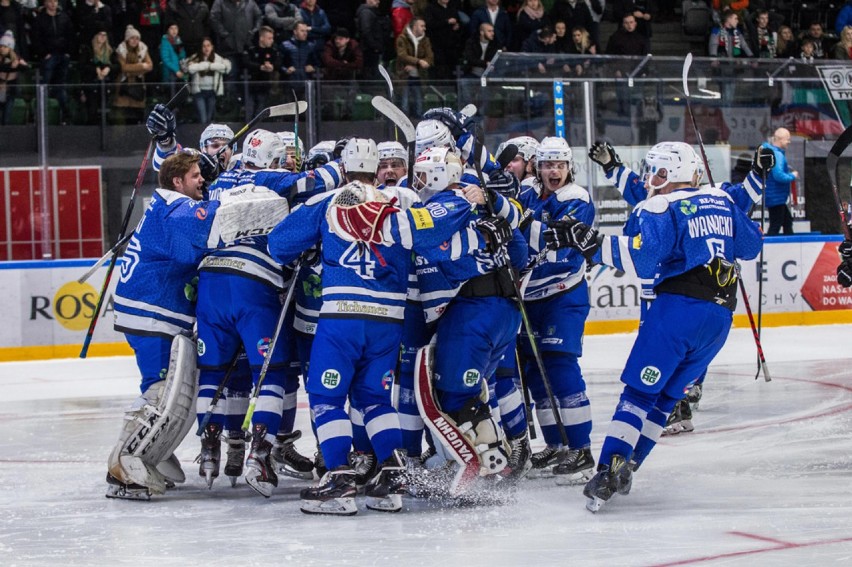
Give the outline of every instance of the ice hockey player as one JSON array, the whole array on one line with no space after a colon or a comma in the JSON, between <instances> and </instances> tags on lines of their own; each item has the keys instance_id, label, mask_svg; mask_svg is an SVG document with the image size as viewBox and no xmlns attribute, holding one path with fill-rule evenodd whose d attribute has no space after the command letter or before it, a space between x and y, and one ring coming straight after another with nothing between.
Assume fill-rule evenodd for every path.
<instances>
[{"instance_id":1,"label":"ice hockey player","mask_svg":"<svg viewBox=\"0 0 852 567\"><path fill-rule=\"evenodd\" d=\"M538 178L536 174L536 163L535 159L536 153L539 143L536 139L529 136L520 136L507 140L499 145L495 155L501 155L504 149L510 144L515 145L518 149L518 153L505 168L517 177L523 187L534 185L538 185Z\"/></svg>"},{"instance_id":2,"label":"ice hockey player","mask_svg":"<svg viewBox=\"0 0 852 567\"><path fill-rule=\"evenodd\" d=\"M524 295L525 304L536 337L529 337L523 329L519 343L524 354L526 382L536 406L536 413L547 447L532 456L533 467L540 470L557 465L553 470L559 482L569 483L590 477L595 462L590 450L591 408L578 359L581 355L584 325L590 309L585 275L587 259L577 250L548 252L546 260L534 267ZM572 152L567 142L560 137L545 137L536 150L537 173L540 185L540 193L530 186L518 196L522 206L534 212L534 219L526 232L531 254L537 254L547 247L542 235L546 222L571 217L592 225L596 211L587 190L574 183L574 165ZM542 375L531 350L529 340L537 340L569 446L565 447L553 413L552 404L544 385Z\"/></svg>"},{"instance_id":3,"label":"ice hockey player","mask_svg":"<svg viewBox=\"0 0 852 567\"><path fill-rule=\"evenodd\" d=\"M283 145L284 150L280 160L279 167L290 172L298 172L302 170L303 161L305 157L305 152L302 140L296 136L294 132L288 131L282 131L277 133Z\"/></svg>"},{"instance_id":4,"label":"ice hockey player","mask_svg":"<svg viewBox=\"0 0 852 567\"><path fill-rule=\"evenodd\" d=\"M231 128L224 124L211 123L205 128L200 137L199 147L203 155L199 163L204 179L210 184L219 174L233 166L232 158L234 154L230 143L234 137L234 133ZM158 171L164 159L176 152L181 148L176 139L176 118L172 111L164 105L158 103L147 116L146 126L150 134L155 138L156 147L152 162L154 171ZM217 156L218 160L204 159L206 156Z\"/></svg>"},{"instance_id":5,"label":"ice hockey player","mask_svg":"<svg viewBox=\"0 0 852 567\"><path fill-rule=\"evenodd\" d=\"M378 143L377 147L379 158L379 164L376 176L376 183L379 188L386 186L394 186L406 183L407 170L408 166L408 155L406 149L398 142L390 141Z\"/></svg>"},{"instance_id":6,"label":"ice hockey player","mask_svg":"<svg viewBox=\"0 0 852 567\"><path fill-rule=\"evenodd\" d=\"M195 320L195 306L185 288L196 277L198 264L205 253L234 240L243 232L264 230L285 216L288 209L286 201L266 189L250 186L243 187L221 202L202 202L202 179L197 150L184 150L165 159L159 173L159 188L155 190L150 204L129 242L121 264L120 275L115 295L115 330L124 333L135 354L142 378L141 395L125 415L125 425L108 461L108 497L146 499L153 493L162 494L169 483L183 482L185 477L173 452L192 424L191 416L197 388L195 341L190 338Z\"/></svg>"},{"instance_id":7,"label":"ice hockey player","mask_svg":"<svg viewBox=\"0 0 852 567\"><path fill-rule=\"evenodd\" d=\"M616 493L628 494L632 483L632 472L647 456L655 444L671 410L684 393L684 387L705 371L709 363L722 347L730 329L736 297L736 279L735 260L755 258L763 245L760 229L725 191L713 188L697 189L702 168L698 157L689 145L651 149L646 157L643 178L651 196L637 207L637 235L601 237L588 225L574 219L553 222L545 235L555 247L569 245L592 257L600 247L604 258L627 250L639 277L653 278L656 297L647 311L621 377L624 387L601 451L597 474L583 487L588 509L595 512ZM650 431L649 423L655 425L656 434Z\"/></svg>"},{"instance_id":8,"label":"ice hockey player","mask_svg":"<svg viewBox=\"0 0 852 567\"><path fill-rule=\"evenodd\" d=\"M852 240L846 239L839 245L838 250L841 259L841 263L838 266L836 271L838 283L842 286L847 288L852 287ZM852 229L852 223L850 223L850 229Z\"/></svg>"}]
</instances>

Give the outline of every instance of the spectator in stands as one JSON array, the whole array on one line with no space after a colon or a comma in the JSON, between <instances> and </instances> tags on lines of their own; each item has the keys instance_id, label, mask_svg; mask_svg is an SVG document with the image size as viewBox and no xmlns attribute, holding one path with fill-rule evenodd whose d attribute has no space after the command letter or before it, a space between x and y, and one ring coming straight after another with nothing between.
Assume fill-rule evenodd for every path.
<instances>
[{"instance_id":1,"label":"spectator in stands","mask_svg":"<svg viewBox=\"0 0 852 567\"><path fill-rule=\"evenodd\" d=\"M94 27L94 33L89 42L82 44L78 67L83 85L79 93L80 99L86 114L84 121L87 124L96 124L98 120L98 111L101 107L101 86L113 80L119 70L116 54L110 43L108 32L103 23L99 23L99 27Z\"/></svg>"},{"instance_id":2,"label":"spectator in stands","mask_svg":"<svg viewBox=\"0 0 852 567\"><path fill-rule=\"evenodd\" d=\"M591 10L585 0L556 0L553 5L548 15L548 19L551 23L552 28L557 21L563 21L566 25L566 30L570 30L576 27L582 27L587 30L592 29L594 23Z\"/></svg>"},{"instance_id":3,"label":"spectator in stands","mask_svg":"<svg viewBox=\"0 0 852 567\"><path fill-rule=\"evenodd\" d=\"M786 59L790 57L795 57L799 55L798 46L792 30L789 26L783 25L779 27L778 34L778 41L776 51L776 57Z\"/></svg>"},{"instance_id":4,"label":"spectator in stands","mask_svg":"<svg viewBox=\"0 0 852 567\"><path fill-rule=\"evenodd\" d=\"M357 41L351 38L348 29L340 27L334 33L331 39L326 42L322 58L324 69L324 79L331 81L345 81L354 80L363 67L363 54Z\"/></svg>"},{"instance_id":5,"label":"spectator in stands","mask_svg":"<svg viewBox=\"0 0 852 567\"><path fill-rule=\"evenodd\" d=\"M182 41L179 34L179 29L177 24L172 23L168 26L167 31L162 37L160 45L160 53L162 64L162 82L173 85L178 81L185 82L188 78L184 70L185 62L187 55Z\"/></svg>"},{"instance_id":6,"label":"spectator in stands","mask_svg":"<svg viewBox=\"0 0 852 567\"><path fill-rule=\"evenodd\" d=\"M305 81L313 78L318 62L315 48L312 42L308 41L308 26L303 22L297 22L293 29L293 37L281 44L282 60L281 69L283 73L282 77L292 81Z\"/></svg>"},{"instance_id":7,"label":"spectator in stands","mask_svg":"<svg viewBox=\"0 0 852 567\"><path fill-rule=\"evenodd\" d=\"M768 142L763 142L762 146L771 149L775 155L775 165L770 171L767 177L765 193L765 202L769 218L769 226L766 233L767 236L778 235L782 229L785 235L793 234L793 219L787 203L791 193L791 185L798 177L798 172L789 167L786 157L786 150L791 141L791 133L785 128L778 128Z\"/></svg>"},{"instance_id":8,"label":"spectator in stands","mask_svg":"<svg viewBox=\"0 0 852 567\"><path fill-rule=\"evenodd\" d=\"M50 85L60 85L51 88L49 96L57 98L60 108L60 120L64 123L68 115L68 95L66 86L70 60L70 53L75 50L73 39L75 35L71 18L58 7L58 0L44 0L43 8L37 14L32 29L34 41L32 51L41 65L41 82Z\"/></svg>"},{"instance_id":9,"label":"spectator in stands","mask_svg":"<svg viewBox=\"0 0 852 567\"><path fill-rule=\"evenodd\" d=\"M247 49L243 55L243 64L248 73L249 81L249 97L245 104L246 114L251 117L267 106L267 102L272 83L276 79L277 71L281 64L281 58L280 51L274 46L274 30L267 26L260 26L256 43Z\"/></svg>"},{"instance_id":10,"label":"spectator in stands","mask_svg":"<svg viewBox=\"0 0 852 567\"><path fill-rule=\"evenodd\" d=\"M78 33L78 42L81 46L81 52L99 29L113 30L113 13L111 8L100 0L78 0L73 16L74 23Z\"/></svg>"},{"instance_id":11,"label":"spectator in stands","mask_svg":"<svg viewBox=\"0 0 852 567\"><path fill-rule=\"evenodd\" d=\"M308 27L308 41L312 42L317 52L317 60L321 59L323 54L325 45L331 35L332 30L331 25L324 10L317 5L317 0L303 0L300 6L299 11L302 20Z\"/></svg>"},{"instance_id":12,"label":"spectator in stands","mask_svg":"<svg viewBox=\"0 0 852 567\"><path fill-rule=\"evenodd\" d=\"M391 11L391 20L393 36L394 40L401 34L410 21L413 16L412 7L416 0L393 0Z\"/></svg>"},{"instance_id":13,"label":"spectator in stands","mask_svg":"<svg viewBox=\"0 0 852 567\"><path fill-rule=\"evenodd\" d=\"M23 58L29 56L26 50L25 33L26 18L24 11L20 2L16 0L0 0L0 36L7 31L11 31L16 45L16 53Z\"/></svg>"},{"instance_id":14,"label":"spectator in stands","mask_svg":"<svg viewBox=\"0 0 852 567\"><path fill-rule=\"evenodd\" d=\"M657 7L656 0L615 0L612 9L613 18L617 21L622 21L624 16L629 13L633 15L637 23L637 31L649 39L652 37L651 21L657 12Z\"/></svg>"},{"instance_id":15,"label":"spectator in stands","mask_svg":"<svg viewBox=\"0 0 852 567\"><path fill-rule=\"evenodd\" d=\"M23 70L27 65L25 61L19 57L15 51L15 39L12 29L5 31L0 38L0 123L4 125L10 125L13 106L16 95L16 84L19 71Z\"/></svg>"},{"instance_id":16,"label":"spectator in stands","mask_svg":"<svg viewBox=\"0 0 852 567\"><path fill-rule=\"evenodd\" d=\"M185 48L188 54L197 54L201 48L203 40L211 35L210 20L210 10L207 3L203 0L169 0L165 16L167 25L174 23L178 25Z\"/></svg>"},{"instance_id":17,"label":"spectator in stands","mask_svg":"<svg viewBox=\"0 0 852 567\"><path fill-rule=\"evenodd\" d=\"M157 69L161 63L160 54L158 48L164 31L164 12L160 0L139 0L139 4L141 12L138 22L138 30L141 35L141 42L150 48L148 53L152 61L153 69ZM160 80L158 75L151 75L148 80L155 81ZM136 22L129 22L133 24Z\"/></svg>"},{"instance_id":18,"label":"spectator in stands","mask_svg":"<svg viewBox=\"0 0 852 567\"><path fill-rule=\"evenodd\" d=\"M483 22L480 26L478 36L474 37L470 37L466 43L463 56L464 60L464 72L467 77L480 77L501 46L496 42L494 28L490 23Z\"/></svg>"},{"instance_id":19,"label":"spectator in stands","mask_svg":"<svg viewBox=\"0 0 852 567\"><path fill-rule=\"evenodd\" d=\"M816 61L816 44L813 39L806 37L800 43L800 49L799 60L804 63L809 64L814 64Z\"/></svg>"},{"instance_id":20,"label":"spectator in stands","mask_svg":"<svg viewBox=\"0 0 852 567\"><path fill-rule=\"evenodd\" d=\"M753 54L747 42L739 25L739 17L736 12L729 10L722 14L722 25L714 27L711 31L709 42L709 56L719 58L732 58L753 57Z\"/></svg>"},{"instance_id":21,"label":"spectator in stands","mask_svg":"<svg viewBox=\"0 0 852 567\"><path fill-rule=\"evenodd\" d=\"M143 122L146 103L145 75L153 70L153 65L148 48L141 40L141 34L134 26L128 25L125 31L124 40L116 49L117 60L120 66L120 73L118 73L116 95L113 106L120 111L114 114L117 122L128 124L139 124Z\"/></svg>"},{"instance_id":22,"label":"spectator in stands","mask_svg":"<svg viewBox=\"0 0 852 567\"><path fill-rule=\"evenodd\" d=\"M840 38L839 42L834 46L833 51L832 58L840 60L848 60L852 59L852 25L847 25L841 29L839 36Z\"/></svg>"},{"instance_id":23,"label":"spectator in stands","mask_svg":"<svg viewBox=\"0 0 852 567\"><path fill-rule=\"evenodd\" d=\"M398 79L404 82L404 88L402 93L401 108L410 116L421 116L423 112L422 89L422 83L428 79L430 70L434 63L434 57L430 40L426 35L426 27L425 22L422 18L414 16L405 30L396 40L396 72Z\"/></svg>"},{"instance_id":24,"label":"spectator in stands","mask_svg":"<svg viewBox=\"0 0 852 567\"><path fill-rule=\"evenodd\" d=\"M385 44L390 36L390 17L379 10L380 0L367 0L364 4L358 7L356 14L356 23L364 58L364 65L361 77L365 80L379 80L378 67L384 54ZM400 37L407 35L403 33Z\"/></svg>"},{"instance_id":25,"label":"spectator in stands","mask_svg":"<svg viewBox=\"0 0 852 567\"><path fill-rule=\"evenodd\" d=\"M210 23L215 35L215 44L220 55L229 59L231 63L231 70L227 78L226 88L233 95L239 92L236 82L241 78L243 69L242 62L242 54L252 45L252 39L259 28L262 20L262 14L254 0L215 0L210 13Z\"/></svg>"},{"instance_id":26,"label":"spectator in stands","mask_svg":"<svg viewBox=\"0 0 852 567\"><path fill-rule=\"evenodd\" d=\"M205 125L214 122L216 103L217 98L224 94L224 80L230 70L231 64L229 60L215 53L214 46L210 38L203 38L201 48L187 60L187 68L191 82L190 90L196 107L198 122Z\"/></svg>"},{"instance_id":27,"label":"spectator in stands","mask_svg":"<svg viewBox=\"0 0 852 567\"><path fill-rule=\"evenodd\" d=\"M457 8L455 3L450 4L450 0L435 0L426 7L424 17L427 33L433 48L434 56L434 70L432 74L434 78L441 80L452 79L455 75L455 68L459 61L459 57L463 47L463 36Z\"/></svg>"},{"instance_id":28,"label":"spectator in stands","mask_svg":"<svg viewBox=\"0 0 852 567\"><path fill-rule=\"evenodd\" d=\"M574 54L589 54L593 55L597 54L597 47L592 40L589 32L585 29L581 27L574 27L571 32L571 41L567 53Z\"/></svg>"},{"instance_id":29,"label":"spectator in stands","mask_svg":"<svg viewBox=\"0 0 852 567\"><path fill-rule=\"evenodd\" d=\"M838 37L841 37L841 33L844 27L848 25L852 25L852 0L847 0L836 17L834 26L835 32Z\"/></svg>"},{"instance_id":30,"label":"spectator in stands","mask_svg":"<svg viewBox=\"0 0 852 567\"><path fill-rule=\"evenodd\" d=\"M753 33L749 35L752 52L757 54L757 58L776 58L777 54L777 46L778 34L770 25L769 11L762 9L755 13Z\"/></svg>"},{"instance_id":31,"label":"spectator in stands","mask_svg":"<svg viewBox=\"0 0 852 567\"><path fill-rule=\"evenodd\" d=\"M275 41L280 44L292 38L295 24L302 21L302 14L295 4L291 4L288 0L271 0L265 4L263 10L264 14L263 23L275 31Z\"/></svg>"},{"instance_id":32,"label":"spectator in stands","mask_svg":"<svg viewBox=\"0 0 852 567\"><path fill-rule=\"evenodd\" d=\"M814 45L813 57L817 59L825 59L828 53L831 40L824 35L822 25L816 21L810 24L807 31L802 33L800 37L800 45L803 44L806 39L810 39Z\"/></svg>"},{"instance_id":33,"label":"spectator in stands","mask_svg":"<svg viewBox=\"0 0 852 567\"><path fill-rule=\"evenodd\" d=\"M600 29L600 22L604 14L606 2L606 0L587 0L589 5L592 18L592 22L591 27L585 28L589 31L592 40L595 45L601 45L599 29Z\"/></svg>"},{"instance_id":34,"label":"spectator in stands","mask_svg":"<svg viewBox=\"0 0 852 567\"><path fill-rule=\"evenodd\" d=\"M517 51L523 42L529 37L540 29L545 25L545 10L540 0L525 0L517 14L517 19L514 32L514 45L510 47L512 51Z\"/></svg>"},{"instance_id":35,"label":"spectator in stands","mask_svg":"<svg viewBox=\"0 0 852 567\"><path fill-rule=\"evenodd\" d=\"M485 4L474 11L470 18L469 27L469 34L474 36L478 33L479 25L484 22L490 23L494 26L495 32L495 38L501 45L508 46L512 45L514 29L509 13L500 6L500 0L485 0ZM521 38L520 41L522 41L527 38Z\"/></svg>"},{"instance_id":36,"label":"spectator in stands","mask_svg":"<svg viewBox=\"0 0 852 567\"><path fill-rule=\"evenodd\" d=\"M650 52L649 39L644 35L637 31L637 23L633 13L628 13L623 16L621 27L611 35L605 52L610 55L644 56ZM631 110L630 90L624 81L619 81L616 86L617 104L617 113L622 116L630 116ZM615 76L623 79L631 69L633 64L615 64Z\"/></svg>"},{"instance_id":37,"label":"spectator in stands","mask_svg":"<svg viewBox=\"0 0 852 567\"><path fill-rule=\"evenodd\" d=\"M548 26L544 26L524 41L521 48L524 53L549 54L556 53L556 35L552 28ZM549 66L554 63L554 58L548 58L544 59L538 59L536 63L536 67L539 73L544 74L547 72Z\"/></svg>"},{"instance_id":38,"label":"spectator in stands","mask_svg":"<svg viewBox=\"0 0 852 567\"><path fill-rule=\"evenodd\" d=\"M572 45L572 39L565 22L560 20L553 23L553 28L556 35L555 49L557 53L568 53Z\"/></svg>"}]
</instances>

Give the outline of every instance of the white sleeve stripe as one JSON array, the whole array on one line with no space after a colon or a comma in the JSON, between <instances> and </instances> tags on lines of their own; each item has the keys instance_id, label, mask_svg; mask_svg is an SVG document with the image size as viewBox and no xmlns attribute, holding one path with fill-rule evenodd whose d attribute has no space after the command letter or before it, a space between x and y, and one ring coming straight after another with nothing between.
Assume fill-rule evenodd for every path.
<instances>
[{"instance_id":1,"label":"white sleeve stripe","mask_svg":"<svg viewBox=\"0 0 852 567\"><path fill-rule=\"evenodd\" d=\"M604 238L601 248L601 260L603 265L614 267L614 262L612 248L614 240L617 241L618 236L611 236Z\"/></svg>"},{"instance_id":2,"label":"white sleeve stripe","mask_svg":"<svg viewBox=\"0 0 852 567\"><path fill-rule=\"evenodd\" d=\"M207 248L212 249L217 248L221 239L221 232L218 215L216 215L213 220L210 229L208 236L207 244Z\"/></svg>"},{"instance_id":3,"label":"white sleeve stripe","mask_svg":"<svg viewBox=\"0 0 852 567\"><path fill-rule=\"evenodd\" d=\"M529 244L531 249L536 253L540 252L539 244L541 239L541 235L543 224L539 221L533 220L530 226L530 240Z\"/></svg>"},{"instance_id":4,"label":"white sleeve stripe","mask_svg":"<svg viewBox=\"0 0 852 567\"><path fill-rule=\"evenodd\" d=\"M453 235L450 241L450 248L451 258L457 259L461 257L462 253L462 246L461 239L458 233Z\"/></svg>"},{"instance_id":5,"label":"white sleeve stripe","mask_svg":"<svg viewBox=\"0 0 852 567\"><path fill-rule=\"evenodd\" d=\"M480 235L479 231L475 229L468 225L465 230L467 235L468 241L467 254L472 254L479 249L480 245Z\"/></svg>"},{"instance_id":6,"label":"white sleeve stripe","mask_svg":"<svg viewBox=\"0 0 852 567\"><path fill-rule=\"evenodd\" d=\"M636 269L634 265L630 251L629 241L630 241L628 237L617 237L618 239L619 252L621 257L622 270L627 274L636 275Z\"/></svg>"},{"instance_id":7,"label":"white sleeve stripe","mask_svg":"<svg viewBox=\"0 0 852 567\"><path fill-rule=\"evenodd\" d=\"M413 236L412 236L410 220L407 213L405 212L396 215L398 222L398 228L400 235L400 243L404 248L409 250L413 248Z\"/></svg>"},{"instance_id":8,"label":"white sleeve stripe","mask_svg":"<svg viewBox=\"0 0 852 567\"><path fill-rule=\"evenodd\" d=\"M754 203L760 202L761 195L762 181L757 178L756 177L753 172L750 171L742 185Z\"/></svg>"},{"instance_id":9,"label":"white sleeve stripe","mask_svg":"<svg viewBox=\"0 0 852 567\"><path fill-rule=\"evenodd\" d=\"M313 171L320 177L326 188L332 188L336 186L334 179L330 173L322 168L320 168Z\"/></svg>"}]
</instances>

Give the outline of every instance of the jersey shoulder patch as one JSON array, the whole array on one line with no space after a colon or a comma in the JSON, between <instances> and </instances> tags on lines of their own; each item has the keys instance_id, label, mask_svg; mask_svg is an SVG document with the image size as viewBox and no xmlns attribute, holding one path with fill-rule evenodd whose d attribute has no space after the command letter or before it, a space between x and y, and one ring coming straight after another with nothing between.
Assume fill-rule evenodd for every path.
<instances>
[{"instance_id":1,"label":"jersey shoulder patch","mask_svg":"<svg viewBox=\"0 0 852 567\"><path fill-rule=\"evenodd\" d=\"M636 206L639 213L645 212L655 214L660 214L665 212L669 209L670 201L668 198L669 195L656 195L648 199Z\"/></svg>"},{"instance_id":2,"label":"jersey shoulder patch","mask_svg":"<svg viewBox=\"0 0 852 567\"><path fill-rule=\"evenodd\" d=\"M415 229L421 230L422 229L429 229L434 228L434 220L429 210L423 207L418 207L409 209L414 225Z\"/></svg>"},{"instance_id":3,"label":"jersey shoulder patch","mask_svg":"<svg viewBox=\"0 0 852 567\"><path fill-rule=\"evenodd\" d=\"M563 202L571 200L580 200L586 202L590 202L590 195L586 189L573 183L569 183L556 191L555 193L558 201Z\"/></svg>"}]
</instances>

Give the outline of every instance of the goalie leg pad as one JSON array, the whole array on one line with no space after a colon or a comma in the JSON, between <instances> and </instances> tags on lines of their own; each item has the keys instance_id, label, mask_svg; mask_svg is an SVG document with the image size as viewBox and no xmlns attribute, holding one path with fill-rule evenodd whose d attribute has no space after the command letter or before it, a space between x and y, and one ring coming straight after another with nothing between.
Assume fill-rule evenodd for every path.
<instances>
[{"instance_id":1,"label":"goalie leg pad","mask_svg":"<svg viewBox=\"0 0 852 567\"><path fill-rule=\"evenodd\" d=\"M166 477L156 469L160 462L168 460L170 465L177 460L170 457L193 425L195 401L198 389L195 340L179 335L174 338L172 343L169 368L165 380L154 384L137 400L125 415L125 424L121 435L109 458L109 471L116 478L125 483L146 486L154 493L163 494L167 485ZM164 464L165 472L176 481L180 481L182 475Z\"/></svg>"},{"instance_id":2,"label":"goalie leg pad","mask_svg":"<svg viewBox=\"0 0 852 567\"><path fill-rule=\"evenodd\" d=\"M478 454L480 462L480 469L479 474L483 476L498 473L504 469L508 462L508 448L502 433L502 429L493 417L490 406L483 402L481 397L473 397L457 412L453 412L450 416L457 424L458 429L468 438Z\"/></svg>"}]
</instances>

